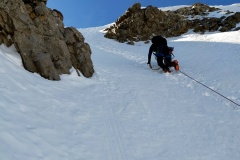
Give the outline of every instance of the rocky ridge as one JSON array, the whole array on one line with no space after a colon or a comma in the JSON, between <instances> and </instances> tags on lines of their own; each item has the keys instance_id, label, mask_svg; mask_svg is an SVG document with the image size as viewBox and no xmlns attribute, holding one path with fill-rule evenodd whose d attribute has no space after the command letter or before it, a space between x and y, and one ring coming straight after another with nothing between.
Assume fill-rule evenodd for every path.
<instances>
[{"instance_id":1,"label":"rocky ridge","mask_svg":"<svg viewBox=\"0 0 240 160\"><path fill-rule=\"evenodd\" d=\"M21 56L25 69L31 72L39 73L41 76L50 80L60 80L60 74L70 74L69 70L73 67L78 71L79 71L86 77L91 77L94 72L93 64L91 58L91 50L89 44L84 41L84 37L77 29L70 27L65 28L63 22L63 15L59 11L50 9L46 7L47 0L0 0L0 45L3 43L8 46L14 45Z\"/></svg>"},{"instance_id":2,"label":"rocky ridge","mask_svg":"<svg viewBox=\"0 0 240 160\"><path fill-rule=\"evenodd\" d=\"M219 31L223 32L233 30L239 30L240 28L236 28L236 24L240 22L240 12L232 13L228 11L223 11L218 8L208 6L208 5L197 3L191 6L178 9L174 11L162 11L156 7L152 6L149 6L145 8L141 8L141 3L136 3L128 9L125 14L120 17L114 24L105 30L106 32L105 37L107 38L114 39L120 42L126 42L129 44L133 44L138 41L146 41L147 44L153 35L161 35L165 37L171 37L178 36L185 33L191 29L195 32L203 33L207 31L213 32L215 31ZM215 12L225 12L225 15L219 18L209 16L210 14Z\"/></svg>"}]
</instances>

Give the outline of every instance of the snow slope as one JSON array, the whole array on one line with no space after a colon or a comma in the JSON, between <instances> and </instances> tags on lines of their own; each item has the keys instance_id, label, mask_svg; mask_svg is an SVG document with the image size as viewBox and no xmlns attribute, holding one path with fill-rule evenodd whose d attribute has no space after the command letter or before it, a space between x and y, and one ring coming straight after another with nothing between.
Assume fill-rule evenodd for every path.
<instances>
[{"instance_id":1,"label":"snow slope","mask_svg":"<svg viewBox=\"0 0 240 160\"><path fill-rule=\"evenodd\" d=\"M4 45L0 46L0 125L0 160L7 160L149 160L240 160L240 107L234 104L215 93L193 81L181 73L174 71L170 74L164 74L161 70L153 71L146 66L148 49L150 45L140 42L133 46L104 38L102 31L106 26L93 28L79 29L90 45L93 53L92 58L96 72L92 78L78 77L75 71L71 70L71 75L61 75L61 81L55 82L43 79L39 75L27 72L22 66L19 56L13 46L7 49ZM240 105L239 65L240 59L240 31L233 31L224 33L209 33L201 35L190 32L179 37L168 39L169 46L175 47L174 53L180 64L181 71L219 92ZM156 61L152 58L152 67L157 67Z\"/></svg>"}]
</instances>

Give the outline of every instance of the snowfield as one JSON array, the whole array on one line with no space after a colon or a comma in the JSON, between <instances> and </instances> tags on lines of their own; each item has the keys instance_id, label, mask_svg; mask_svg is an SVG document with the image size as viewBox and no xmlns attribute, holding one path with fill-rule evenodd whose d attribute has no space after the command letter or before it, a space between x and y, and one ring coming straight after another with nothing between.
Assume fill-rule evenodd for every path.
<instances>
[{"instance_id":1,"label":"snowfield","mask_svg":"<svg viewBox=\"0 0 240 160\"><path fill-rule=\"evenodd\" d=\"M168 45L174 47L175 58L179 61L181 71L192 77L235 102L237 105L222 97L194 81L180 72L173 71L170 75L158 70L150 70L147 65L147 56L150 45L139 41L134 46L104 38L103 30L106 26L93 28L79 29L91 47L94 66L96 72L92 78L78 77L76 72L72 68L71 75L61 75L61 81L51 81L41 78L38 74L28 72L23 68L20 57L14 47L7 48L2 44L0 48L0 160L161 160L240 160L240 154L240 75L239 71L240 53L240 31L234 31L222 33L217 32L213 33L197 34L190 31L186 34L176 38L168 38ZM152 65L157 69L157 63L152 56Z\"/></svg>"}]
</instances>

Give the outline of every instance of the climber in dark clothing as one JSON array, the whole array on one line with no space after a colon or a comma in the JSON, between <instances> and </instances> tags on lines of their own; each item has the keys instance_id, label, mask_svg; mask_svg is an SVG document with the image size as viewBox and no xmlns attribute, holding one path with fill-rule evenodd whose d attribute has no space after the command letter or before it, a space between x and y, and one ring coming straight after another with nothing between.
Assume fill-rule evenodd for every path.
<instances>
[{"instance_id":1,"label":"climber in dark clothing","mask_svg":"<svg viewBox=\"0 0 240 160\"><path fill-rule=\"evenodd\" d=\"M151 62L151 57L153 53L156 57L158 65L162 68L164 72L171 72L169 68L170 67L174 67L176 71L177 70L180 69L177 67L179 67L177 63L178 63L177 60L171 62L171 56L170 52L171 52L173 48L167 46L167 41L164 37L160 36L156 36L152 38L152 44L149 49L148 58L148 63L147 63L152 69Z\"/></svg>"}]
</instances>

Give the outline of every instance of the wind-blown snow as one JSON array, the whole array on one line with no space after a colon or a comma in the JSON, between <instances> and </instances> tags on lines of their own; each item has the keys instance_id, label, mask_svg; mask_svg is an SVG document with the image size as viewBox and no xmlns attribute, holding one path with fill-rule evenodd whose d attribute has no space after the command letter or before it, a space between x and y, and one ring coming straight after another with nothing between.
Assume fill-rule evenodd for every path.
<instances>
[{"instance_id":1,"label":"wind-blown snow","mask_svg":"<svg viewBox=\"0 0 240 160\"><path fill-rule=\"evenodd\" d=\"M170 74L165 74L160 70L154 71L149 69L146 64L149 45L139 42L133 46L104 38L102 31L106 26L93 28L79 29L90 45L92 50L92 58L96 73L92 78L78 77L75 71L71 69L71 75L61 75L61 81L50 81L42 78L38 75L26 71L21 64L20 58L14 47L7 48L2 44L0 48L0 73L1 77L0 84L0 160L7 160L149 160L194 160L240 160L240 107L193 81L179 72L174 71ZM202 35L189 32L179 37L167 39L169 45L175 48L174 53L180 64L180 70L222 94L240 105L239 65L240 59L240 30L222 33L209 33ZM157 67L156 61L152 58L153 67Z\"/></svg>"}]
</instances>

